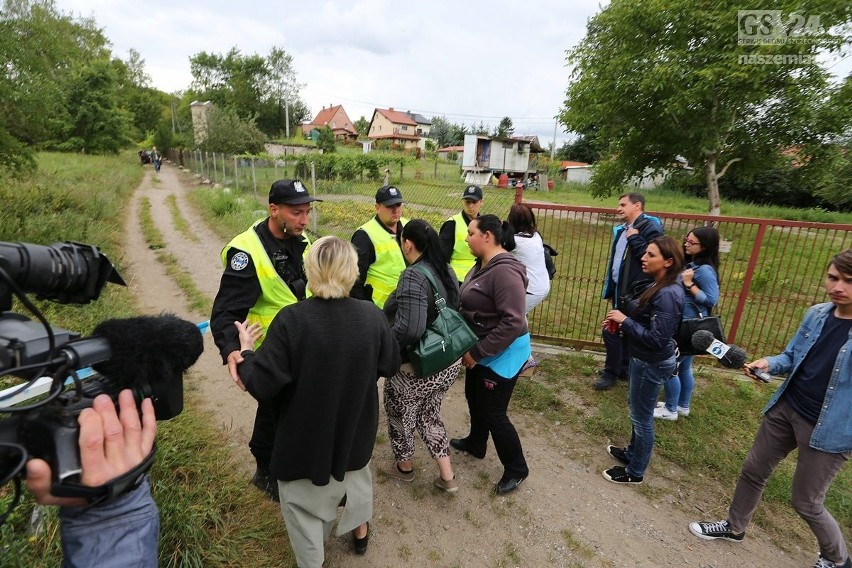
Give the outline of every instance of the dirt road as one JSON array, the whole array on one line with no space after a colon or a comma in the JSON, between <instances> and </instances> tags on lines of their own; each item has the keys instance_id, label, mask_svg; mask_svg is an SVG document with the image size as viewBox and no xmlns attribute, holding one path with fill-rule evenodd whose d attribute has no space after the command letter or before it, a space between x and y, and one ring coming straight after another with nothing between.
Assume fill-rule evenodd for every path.
<instances>
[{"instance_id":1,"label":"dirt road","mask_svg":"<svg viewBox=\"0 0 852 568\"><path fill-rule=\"evenodd\" d=\"M815 551L785 552L772 544L760 530L752 529L743 544L700 541L688 533L687 523L698 518L723 519L727 503L692 504L690 486L673 486L655 475L653 463L645 484L639 488L617 486L602 479L601 470L613 465L605 453L606 440L591 440L562 426L516 412L511 413L522 440L532 474L515 494L497 498L490 490L502 471L492 446L483 461L453 452L452 458L461 490L452 496L431 487L437 470L420 445L415 460L417 477L412 484L390 479L378 472L392 461L383 415L374 455L375 507L369 551L363 558L350 553L350 536L331 539L327 544L327 567L389 567L410 566L463 567L574 567L642 567L681 566L703 568L752 567L811 567ZM165 237L167 252L177 257L182 269L193 277L197 287L212 298L217 291L221 268L218 254L225 242L208 230L184 197L196 180L170 165L164 165L159 175L150 170L133 197L127 218L126 276L144 311L151 313L170 311L197 322L209 318L209 314L189 313L184 297L144 242L139 225L139 199L148 197L157 228ZM240 462L245 464L247 485L254 464L246 446L254 416L255 403L231 382L208 333L204 353L192 370L205 407L214 414ZM443 405L443 416L451 437L467 433L467 413L461 381L452 387ZM188 240L174 229L166 197L174 194L181 212L199 238L197 243ZM271 503L257 514L281 516L276 506Z\"/></svg>"}]
</instances>

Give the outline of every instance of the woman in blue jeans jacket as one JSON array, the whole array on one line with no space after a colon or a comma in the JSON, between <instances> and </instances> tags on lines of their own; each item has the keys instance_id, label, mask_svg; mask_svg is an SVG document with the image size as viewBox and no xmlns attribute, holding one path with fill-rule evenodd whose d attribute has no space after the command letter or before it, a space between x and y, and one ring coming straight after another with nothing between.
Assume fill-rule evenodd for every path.
<instances>
[{"instance_id":1,"label":"woman in blue jeans jacket","mask_svg":"<svg viewBox=\"0 0 852 568\"><path fill-rule=\"evenodd\" d=\"M713 308L718 302L720 290L718 273L719 269L719 234L716 228L705 226L693 229L684 239L683 246L688 268L682 272L682 281L686 294L683 312L683 319L709 316ZM690 412L690 404L695 382L692 370L693 355L681 356L678 362L678 373L664 383L665 403L659 403L653 414L655 418L675 421L679 415L688 416Z\"/></svg>"},{"instance_id":2,"label":"woman in blue jeans jacket","mask_svg":"<svg viewBox=\"0 0 852 568\"><path fill-rule=\"evenodd\" d=\"M629 392L628 399L632 431L630 443L625 449L611 445L607 448L609 454L624 465L603 471L604 478L615 483L626 484L641 484L650 459L654 442L654 411L661 386L676 371L676 344L674 338L681 321L684 301L684 290L677 280L683 266L683 253L678 243L670 237L659 237L650 242L641 260L642 271L654 279L653 283L637 298L628 304L629 317L617 309L609 311L603 325L618 324L625 336L629 355Z\"/></svg>"}]
</instances>

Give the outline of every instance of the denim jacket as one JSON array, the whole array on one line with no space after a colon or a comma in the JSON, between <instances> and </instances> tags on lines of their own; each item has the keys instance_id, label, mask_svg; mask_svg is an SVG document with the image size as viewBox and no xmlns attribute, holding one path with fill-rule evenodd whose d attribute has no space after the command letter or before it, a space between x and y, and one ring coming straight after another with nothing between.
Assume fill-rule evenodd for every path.
<instances>
[{"instance_id":1,"label":"denim jacket","mask_svg":"<svg viewBox=\"0 0 852 568\"><path fill-rule=\"evenodd\" d=\"M712 265L708 264L697 265L691 262L686 267L694 269L693 281L699 291L695 296L688 290L685 291L685 297L683 311L683 319L691 318L705 317L711 314L712 308L718 303L720 292L718 277ZM682 278L678 279L682 282Z\"/></svg>"},{"instance_id":2,"label":"denim jacket","mask_svg":"<svg viewBox=\"0 0 852 568\"><path fill-rule=\"evenodd\" d=\"M683 286L673 284L660 289L640 311L638 307L638 299L632 300L627 309L629 316L623 321L621 329L627 340L627 348L630 356L651 363L660 362L675 355L676 344L673 338L677 331L682 318L685 292Z\"/></svg>"},{"instance_id":3,"label":"denim jacket","mask_svg":"<svg viewBox=\"0 0 852 568\"><path fill-rule=\"evenodd\" d=\"M852 452L852 380L852 360L849 355L852 350L852 331L848 339L839 351L829 383L822 409L812 434L809 445L816 450L832 453ZM829 314L835 307L833 303L823 303L811 307L807 312L801 325L783 352L776 356L766 358L769 363L769 372L773 374L788 373L788 377L776 391L764 410L764 414L777 403L804 358L819 336Z\"/></svg>"},{"instance_id":4,"label":"denim jacket","mask_svg":"<svg viewBox=\"0 0 852 568\"><path fill-rule=\"evenodd\" d=\"M64 558L62 568L156 568L158 564L159 512L151 494L149 478L147 476L140 486L110 503L92 507L61 507L59 512L61 541Z\"/></svg>"}]
</instances>

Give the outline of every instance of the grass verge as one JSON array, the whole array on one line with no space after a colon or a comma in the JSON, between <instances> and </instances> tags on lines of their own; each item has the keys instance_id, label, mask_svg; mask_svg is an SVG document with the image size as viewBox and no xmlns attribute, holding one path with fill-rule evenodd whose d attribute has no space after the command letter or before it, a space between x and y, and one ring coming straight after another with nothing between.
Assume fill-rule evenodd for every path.
<instances>
[{"instance_id":1,"label":"grass verge","mask_svg":"<svg viewBox=\"0 0 852 568\"><path fill-rule=\"evenodd\" d=\"M195 284L193 278L182 269L177 258L170 253L162 250L165 246L165 242L161 232L155 227L151 213L151 207L150 200L143 197L140 201L140 222L144 238L150 249L154 250L158 261L164 265L167 273L183 292L187 299L189 310L199 314L209 314L212 310L212 300L200 291Z\"/></svg>"}]
</instances>

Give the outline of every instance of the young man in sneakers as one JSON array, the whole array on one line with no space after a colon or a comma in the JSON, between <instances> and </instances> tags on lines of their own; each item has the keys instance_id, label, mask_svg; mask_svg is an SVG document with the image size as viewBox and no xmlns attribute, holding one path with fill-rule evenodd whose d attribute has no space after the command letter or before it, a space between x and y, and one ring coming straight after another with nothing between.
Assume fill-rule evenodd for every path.
<instances>
[{"instance_id":1,"label":"young man in sneakers","mask_svg":"<svg viewBox=\"0 0 852 568\"><path fill-rule=\"evenodd\" d=\"M717 522L692 522L688 529L699 538L738 541L742 540L771 474L780 461L794 449L798 449L798 459L792 485L791 504L808 525L818 540L820 551L815 568L852 568L849 552L837 522L825 508L823 502L833 479L852 455L852 421L849 410L852 405L852 248L835 256L828 266L825 287L831 302L811 306L795 335L783 353L746 364L746 375L756 380L753 369L775 374L788 372L788 377L767 404L765 416L741 471L726 520Z\"/></svg>"}]
</instances>

